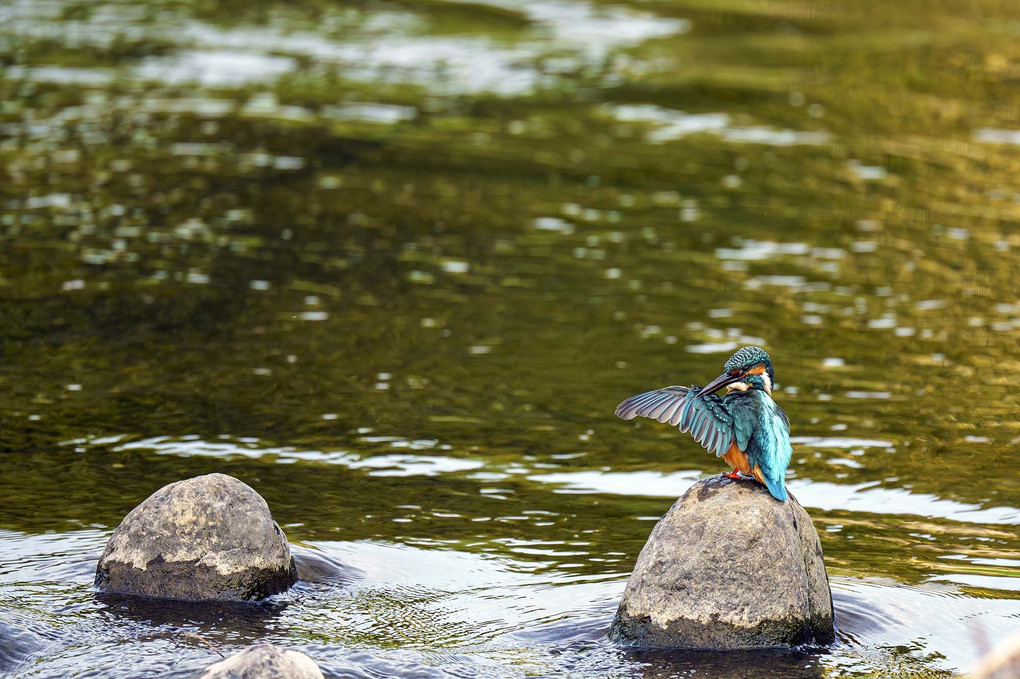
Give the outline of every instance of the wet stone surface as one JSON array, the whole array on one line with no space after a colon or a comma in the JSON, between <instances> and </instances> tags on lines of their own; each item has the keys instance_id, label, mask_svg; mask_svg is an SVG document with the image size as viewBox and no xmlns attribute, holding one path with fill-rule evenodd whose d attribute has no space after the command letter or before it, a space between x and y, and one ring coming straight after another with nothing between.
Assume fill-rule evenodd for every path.
<instances>
[{"instance_id":1,"label":"wet stone surface","mask_svg":"<svg viewBox=\"0 0 1020 679\"><path fill-rule=\"evenodd\" d=\"M834 639L832 600L819 539L808 514L792 495L786 502L776 501L761 484L750 480L735 481L719 476L697 482L675 503L654 528L634 567L610 634L618 641L639 646L691 648L737 648L790 646L831 643Z\"/></svg>"},{"instance_id":2,"label":"wet stone surface","mask_svg":"<svg viewBox=\"0 0 1020 679\"><path fill-rule=\"evenodd\" d=\"M253 646L212 665L200 674L195 675L195 679L322 679L323 675L313 660L299 651L284 649L264 643Z\"/></svg>"},{"instance_id":3,"label":"wet stone surface","mask_svg":"<svg viewBox=\"0 0 1020 679\"><path fill-rule=\"evenodd\" d=\"M297 580L297 573L285 535L273 519L265 500L249 486L230 476L214 473L170 484L157 491L129 513L111 537L97 567L95 585L101 592L190 600L259 600L287 589Z\"/></svg>"}]
</instances>

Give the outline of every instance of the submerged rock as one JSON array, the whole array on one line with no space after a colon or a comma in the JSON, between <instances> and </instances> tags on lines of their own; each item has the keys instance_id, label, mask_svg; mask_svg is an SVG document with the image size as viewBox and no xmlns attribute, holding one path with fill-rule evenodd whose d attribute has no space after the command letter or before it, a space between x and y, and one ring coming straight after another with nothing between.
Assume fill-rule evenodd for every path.
<instances>
[{"instance_id":1,"label":"submerged rock","mask_svg":"<svg viewBox=\"0 0 1020 679\"><path fill-rule=\"evenodd\" d=\"M720 476L696 482L657 523L640 554L627 585L610 633L615 640L639 646L693 648L743 648L825 644L834 641L832 602L819 539L808 514L792 496L785 502L776 501L764 486L752 480L733 480Z\"/></svg>"},{"instance_id":2,"label":"submerged rock","mask_svg":"<svg viewBox=\"0 0 1020 679\"><path fill-rule=\"evenodd\" d=\"M314 661L306 655L298 651L279 648L267 643L259 643L208 667L195 679L323 679L323 675Z\"/></svg>"},{"instance_id":3,"label":"submerged rock","mask_svg":"<svg viewBox=\"0 0 1020 679\"><path fill-rule=\"evenodd\" d=\"M258 600L285 590L297 581L297 572L286 537L272 517L266 501L249 486L231 476L215 473L170 484L158 490L129 513L113 533L98 564L95 585L103 592L192 600Z\"/></svg>"}]
</instances>

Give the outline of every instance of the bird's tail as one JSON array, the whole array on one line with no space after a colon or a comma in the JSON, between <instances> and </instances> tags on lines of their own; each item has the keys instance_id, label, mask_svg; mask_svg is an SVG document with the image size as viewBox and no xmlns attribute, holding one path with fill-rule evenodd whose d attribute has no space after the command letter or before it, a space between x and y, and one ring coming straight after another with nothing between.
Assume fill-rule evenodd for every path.
<instances>
[{"instance_id":1,"label":"bird's tail","mask_svg":"<svg viewBox=\"0 0 1020 679\"><path fill-rule=\"evenodd\" d=\"M775 478L771 476L765 476L764 483L773 497L780 501L786 501L788 497L783 478Z\"/></svg>"},{"instance_id":2,"label":"bird's tail","mask_svg":"<svg viewBox=\"0 0 1020 679\"><path fill-rule=\"evenodd\" d=\"M776 475L759 465L755 465L752 469L752 475L768 489L771 495L780 501L785 501L788 497L782 477L776 478Z\"/></svg>"}]
</instances>

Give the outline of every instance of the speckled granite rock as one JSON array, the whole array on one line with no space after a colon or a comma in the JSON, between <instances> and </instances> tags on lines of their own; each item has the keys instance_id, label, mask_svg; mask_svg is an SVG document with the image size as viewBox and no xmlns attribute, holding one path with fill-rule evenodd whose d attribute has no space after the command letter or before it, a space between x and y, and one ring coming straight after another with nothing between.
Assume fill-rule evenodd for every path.
<instances>
[{"instance_id":1,"label":"speckled granite rock","mask_svg":"<svg viewBox=\"0 0 1020 679\"><path fill-rule=\"evenodd\" d=\"M265 642L248 648L208 667L201 674L195 675L197 679L323 679L323 675L314 661L306 655L298 651L278 648Z\"/></svg>"},{"instance_id":2,"label":"speckled granite rock","mask_svg":"<svg viewBox=\"0 0 1020 679\"><path fill-rule=\"evenodd\" d=\"M824 644L834 641L832 602L819 539L808 514L792 496L785 502L776 501L763 485L751 480L733 480L720 476L696 482L657 523L638 558L610 632L616 641L641 646L720 649Z\"/></svg>"},{"instance_id":3,"label":"speckled granite rock","mask_svg":"<svg viewBox=\"0 0 1020 679\"><path fill-rule=\"evenodd\" d=\"M113 533L98 564L95 585L103 592L192 600L258 600L285 590L297 581L297 572L285 535L273 519L264 498L242 482L225 474L210 474L173 483L161 488L130 512Z\"/></svg>"}]
</instances>

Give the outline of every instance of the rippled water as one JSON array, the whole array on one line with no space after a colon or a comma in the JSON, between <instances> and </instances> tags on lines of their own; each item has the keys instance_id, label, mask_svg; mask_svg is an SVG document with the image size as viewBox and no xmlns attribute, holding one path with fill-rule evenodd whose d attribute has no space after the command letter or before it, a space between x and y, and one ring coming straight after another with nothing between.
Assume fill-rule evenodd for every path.
<instances>
[{"instance_id":1,"label":"rippled water","mask_svg":"<svg viewBox=\"0 0 1020 679\"><path fill-rule=\"evenodd\" d=\"M329 676L840 676L956 673L1020 624L1020 479L1009 463L1018 454L1020 141L1016 14L1000 3L939 1L920 9L879 2L534 1L326 3L13 0L0 5L0 419L0 671L19 676L185 676L219 658L193 634L228 652L262 638L305 650ZM832 649L723 654L629 651L604 639L625 582L653 523L694 480L723 470L716 460L672 429L613 418L617 402L649 387L711 380L731 350L749 342L770 350L795 439L788 487L811 512L826 554L839 629ZM215 470L234 474L264 495L293 544L303 582L260 607L196 607L96 596L89 586L105 540L126 512L164 483Z\"/></svg>"}]
</instances>

